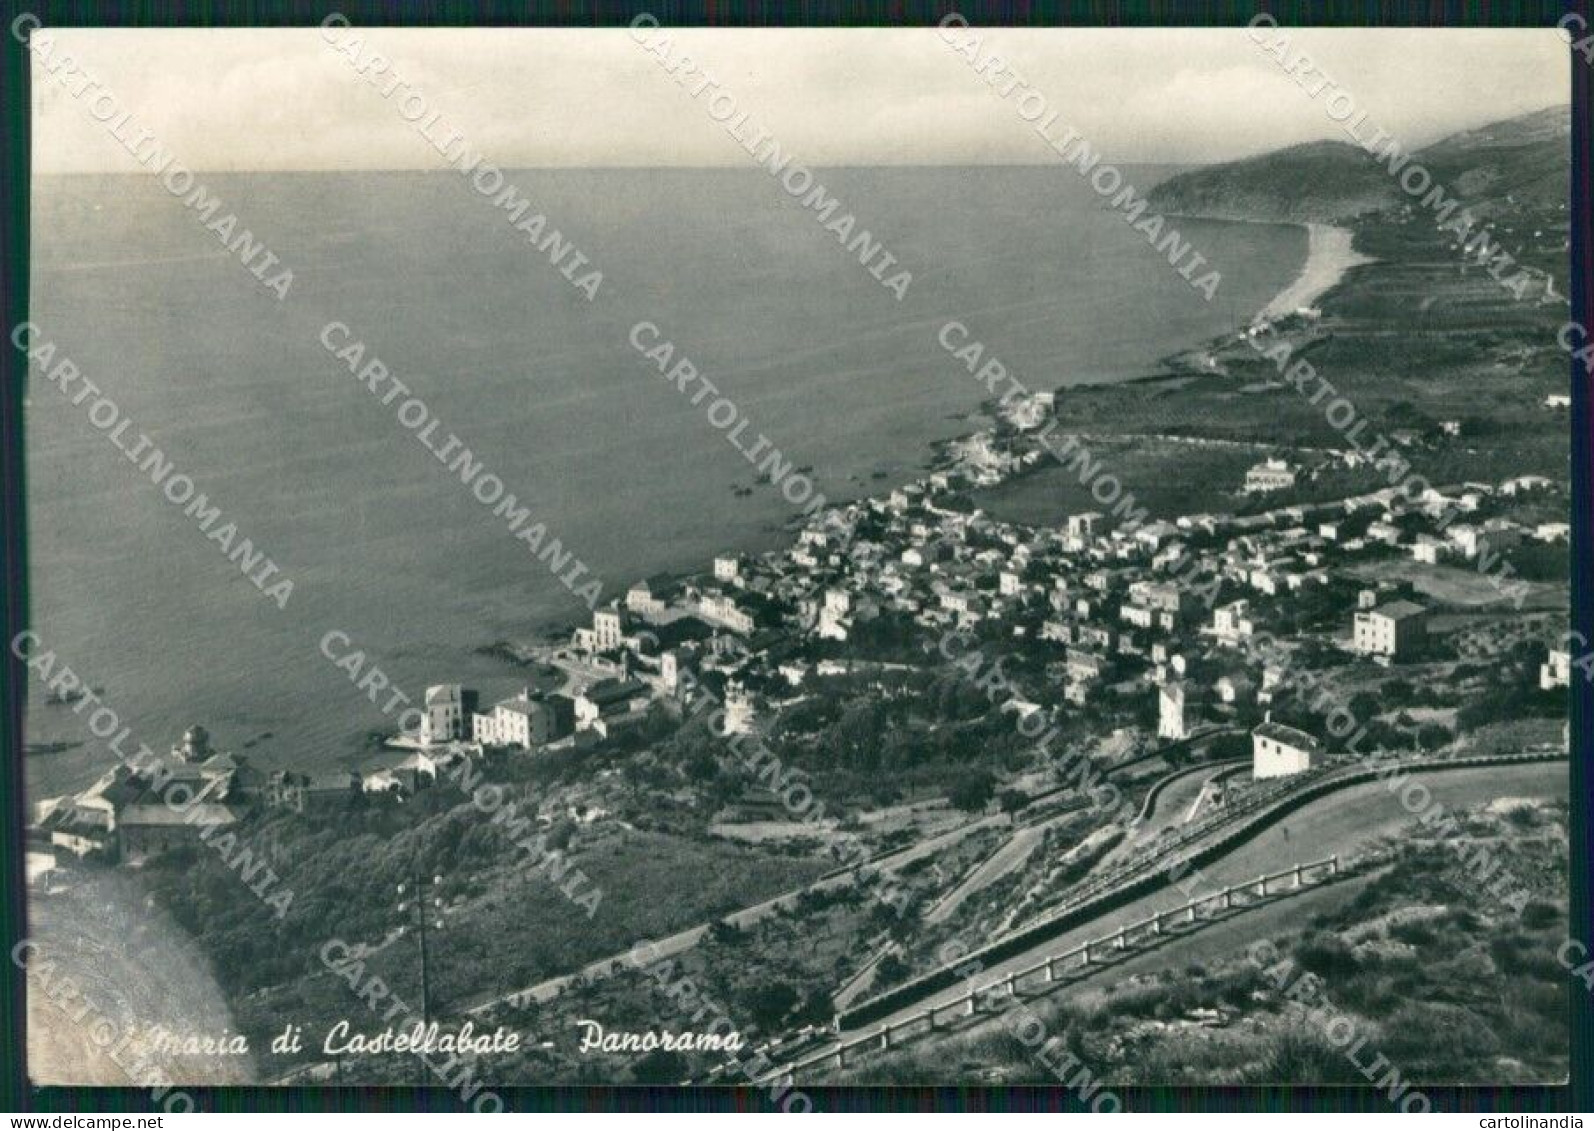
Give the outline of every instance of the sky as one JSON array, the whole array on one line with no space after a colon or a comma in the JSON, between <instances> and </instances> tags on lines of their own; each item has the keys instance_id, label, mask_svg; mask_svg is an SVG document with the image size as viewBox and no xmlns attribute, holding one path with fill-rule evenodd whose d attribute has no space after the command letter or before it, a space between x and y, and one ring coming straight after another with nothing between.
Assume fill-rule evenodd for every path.
<instances>
[{"instance_id":1,"label":"sky","mask_svg":"<svg viewBox=\"0 0 1594 1131\"><path fill-rule=\"evenodd\" d=\"M707 95L694 99L626 29L308 29L65 30L40 32L101 86L76 97L34 57L34 163L43 173L132 170L133 159L108 131L124 113L194 170L426 169L445 163L399 104L408 89L423 123L437 113L436 137L457 133L499 167L747 166L752 160L711 115ZM640 34L699 61L734 107L808 165L1046 163L1057 158L1019 114L1016 95L1003 100L934 29L666 29ZM979 59L996 53L1070 125L1115 162L1191 163L1224 160L1342 134L1324 110L1245 29L970 29L980 38ZM1253 33L1265 44L1287 35L1289 58L1304 53L1377 124L1410 148L1462 129L1567 101L1570 52L1558 32L1551 30L1283 29ZM392 61L388 74L407 84L387 99L354 68L376 51Z\"/></svg>"}]
</instances>

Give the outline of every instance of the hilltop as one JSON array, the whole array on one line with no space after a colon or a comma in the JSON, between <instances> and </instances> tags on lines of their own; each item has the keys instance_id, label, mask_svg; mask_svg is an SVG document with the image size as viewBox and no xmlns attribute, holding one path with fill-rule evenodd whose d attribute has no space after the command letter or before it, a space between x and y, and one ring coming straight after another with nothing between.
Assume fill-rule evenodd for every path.
<instances>
[{"instance_id":1,"label":"hilltop","mask_svg":"<svg viewBox=\"0 0 1594 1131\"><path fill-rule=\"evenodd\" d=\"M1150 190L1151 204L1162 212L1244 220L1337 222L1388 209L1410 200L1384 164L1357 145L1339 141L1322 141L1293 146L1247 159L1199 168L1175 175ZM1490 215L1501 204L1552 205L1566 201L1570 115L1567 107L1554 107L1449 136L1414 153L1412 161L1425 167L1449 197L1459 197L1475 215Z\"/></svg>"}]
</instances>

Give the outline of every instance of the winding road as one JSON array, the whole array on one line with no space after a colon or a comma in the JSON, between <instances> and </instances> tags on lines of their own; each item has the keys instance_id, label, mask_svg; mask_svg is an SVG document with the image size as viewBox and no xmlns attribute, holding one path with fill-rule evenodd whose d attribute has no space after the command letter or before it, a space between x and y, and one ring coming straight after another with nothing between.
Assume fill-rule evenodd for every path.
<instances>
[{"instance_id":1,"label":"winding road","mask_svg":"<svg viewBox=\"0 0 1594 1131\"><path fill-rule=\"evenodd\" d=\"M1167 885L991 966L981 976L986 980L1033 964L1038 960L1142 919L1157 911L1181 906L1192 898L1238 884L1297 861L1314 860L1338 853L1342 859L1382 838L1407 828L1416 819L1382 781L1371 781L1350 786L1309 803L1261 830L1229 853L1185 876L1179 886ZM1432 770L1421 774L1421 781L1448 810L1464 809L1505 797L1564 798L1568 793L1567 764L1564 760L1511 765ZM960 982L842 1035L850 1036L907 1018L931 1006L957 1000L968 991Z\"/></svg>"}]
</instances>

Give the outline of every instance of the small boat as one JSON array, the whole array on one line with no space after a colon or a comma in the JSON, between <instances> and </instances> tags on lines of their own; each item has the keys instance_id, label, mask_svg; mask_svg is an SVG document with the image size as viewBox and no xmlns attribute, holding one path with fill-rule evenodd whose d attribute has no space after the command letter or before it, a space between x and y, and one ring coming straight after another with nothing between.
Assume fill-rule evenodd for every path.
<instances>
[{"instance_id":1,"label":"small boat","mask_svg":"<svg viewBox=\"0 0 1594 1131\"><path fill-rule=\"evenodd\" d=\"M76 748L83 744L80 742L61 741L63 742L54 742L24 745L24 754L28 756L40 756L58 753Z\"/></svg>"},{"instance_id":2,"label":"small boat","mask_svg":"<svg viewBox=\"0 0 1594 1131\"><path fill-rule=\"evenodd\" d=\"M53 688L46 693L45 702L49 705L69 705L85 698L91 693L97 696L103 694L104 689L101 685L86 690L79 688L63 692Z\"/></svg>"}]
</instances>

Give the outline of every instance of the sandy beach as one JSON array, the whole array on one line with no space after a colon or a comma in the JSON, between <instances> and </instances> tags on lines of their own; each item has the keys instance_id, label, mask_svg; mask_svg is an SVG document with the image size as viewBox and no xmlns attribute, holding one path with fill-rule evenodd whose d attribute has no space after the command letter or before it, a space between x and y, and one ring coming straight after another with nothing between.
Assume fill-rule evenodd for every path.
<instances>
[{"instance_id":1,"label":"sandy beach","mask_svg":"<svg viewBox=\"0 0 1594 1131\"><path fill-rule=\"evenodd\" d=\"M1313 303L1317 298L1337 284L1349 268L1374 261L1353 250L1351 230L1321 223L1308 223L1307 227L1309 235L1308 254L1300 273L1293 282L1272 299L1259 313L1258 318L1277 318Z\"/></svg>"}]
</instances>

